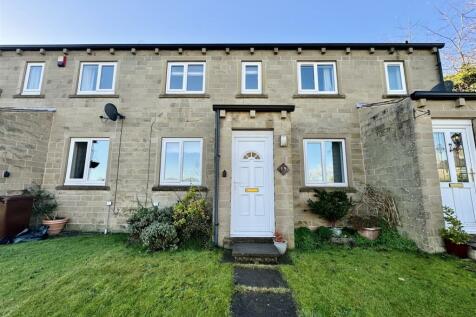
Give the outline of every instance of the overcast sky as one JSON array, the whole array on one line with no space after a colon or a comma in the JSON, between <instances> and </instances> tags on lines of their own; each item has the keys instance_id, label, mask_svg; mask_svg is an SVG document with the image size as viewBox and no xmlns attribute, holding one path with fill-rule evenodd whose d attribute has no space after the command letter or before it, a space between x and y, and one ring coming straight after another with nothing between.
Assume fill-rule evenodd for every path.
<instances>
[{"instance_id":1,"label":"overcast sky","mask_svg":"<svg viewBox=\"0 0 476 317\"><path fill-rule=\"evenodd\" d=\"M416 25L434 25L440 22L434 6L442 6L447 1L405 0L334 0L330 1L316 0L187 0L150 1L100 0L0 0L0 44L92 43L170 43L225 42L381 42L410 40L417 41L434 41ZM412 30L412 38L409 38L408 28Z\"/></svg>"}]
</instances>

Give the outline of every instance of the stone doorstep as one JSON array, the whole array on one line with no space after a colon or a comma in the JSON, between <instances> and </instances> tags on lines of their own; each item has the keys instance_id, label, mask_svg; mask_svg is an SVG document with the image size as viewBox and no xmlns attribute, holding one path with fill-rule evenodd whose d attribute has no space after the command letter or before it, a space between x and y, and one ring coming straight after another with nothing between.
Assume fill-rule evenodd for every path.
<instances>
[{"instance_id":1,"label":"stone doorstep","mask_svg":"<svg viewBox=\"0 0 476 317\"><path fill-rule=\"evenodd\" d=\"M232 256L237 262L246 263L264 263L277 264L280 255L274 244L270 243L234 243L232 246Z\"/></svg>"}]
</instances>

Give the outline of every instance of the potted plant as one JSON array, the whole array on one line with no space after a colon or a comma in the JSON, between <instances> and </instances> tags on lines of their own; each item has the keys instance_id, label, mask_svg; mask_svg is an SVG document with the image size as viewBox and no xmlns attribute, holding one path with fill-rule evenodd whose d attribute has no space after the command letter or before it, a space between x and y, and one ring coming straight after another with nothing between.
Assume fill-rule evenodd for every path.
<instances>
[{"instance_id":1,"label":"potted plant","mask_svg":"<svg viewBox=\"0 0 476 317\"><path fill-rule=\"evenodd\" d=\"M287 242L284 238L282 234L280 232L276 231L275 234L275 236L273 240L274 242L274 244L278 251L281 255L285 254L285 253L287 249Z\"/></svg>"},{"instance_id":2,"label":"potted plant","mask_svg":"<svg viewBox=\"0 0 476 317\"><path fill-rule=\"evenodd\" d=\"M308 199L308 205L312 212L327 220L328 221L335 236L340 236L342 233L342 227L336 227L336 223L340 220L346 216L352 206L353 206L352 199L348 197L344 191L336 191L328 192L324 190L315 190L314 196L318 200L314 200Z\"/></svg>"},{"instance_id":3,"label":"potted plant","mask_svg":"<svg viewBox=\"0 0 476 317\"><path fill-rule=\"evenodd\" d=\"M379 225L381 221L378 217L374 216L370 216L364 217L356 215L353 215L350 220L353 228L357 231L359 235L367 239L372 240L376 240L379 236L381 231L381 227Z\"/></svg>"},{"instance_id":4,"label":"potted plant","mask_svg":"<svg viewBox=\"0 0 476 317\"><path fill-rule=\"evenodd\" d=\"M463 229L461 221L456 218L454 210L446 206L443 207L444 218L447 225L446 228L442 228L440 231L440 234L444 241L445 248L447 253L455 255L462 258L466 258L468 254L469 245L468 244L470 237Z\"/></svg>"},{"instance_id":5,"label":"potted plant","mask_svg":"<svg viewBox=\"0 0 476 317\"><path fill-rule=\"evenodd\" d=\"M57 211L58 204L55 198L54 194L42 189L38 186L33 186L26 190L27 193L33 197L33 202L32 213L37 219L41 219L43 225L48 225L48 235L52 236L57 235L61 232L68 221L68 218L60 217L58 216Z\"/></svg>"}]
</instances>

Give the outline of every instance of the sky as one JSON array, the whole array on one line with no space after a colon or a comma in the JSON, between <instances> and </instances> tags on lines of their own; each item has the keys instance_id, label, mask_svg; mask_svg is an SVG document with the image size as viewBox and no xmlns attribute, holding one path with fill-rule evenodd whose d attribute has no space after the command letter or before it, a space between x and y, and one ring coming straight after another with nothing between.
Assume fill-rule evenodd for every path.
<instances>
[{"instance_id":1,"label":"sky","mask_svg":"<svg viewBox=\"0 0 476 317\"><path fill-rule=\"evenodd\" d=\"M329 1L317 0L220 0L203 0L197 1L187 0L150 1L100 0L0 0L0 44L135 43L222 43L242 42L246 43L259 42L383 42L408 40L413 41L435 41L419 25L436 25L441 22L434 6L443 7L448 0L392 0L333 0Z\"/></svg>"}]
</instances>

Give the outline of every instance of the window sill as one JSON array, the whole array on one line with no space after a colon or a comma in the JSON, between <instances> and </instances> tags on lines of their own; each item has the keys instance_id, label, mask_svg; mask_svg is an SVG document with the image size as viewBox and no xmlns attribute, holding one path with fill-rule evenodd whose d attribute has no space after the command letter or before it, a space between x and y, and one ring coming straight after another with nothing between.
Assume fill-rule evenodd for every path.
<instances>
[{"instance_id":1,"label":"window sill","mask_svg":"<svg viewBox=\"0 0 476 317\"><path fill-rule=\"evenodd\" d=\"M119 95L115 94L72 94L67 97L71 98L119 98Z\"/></svg>"},{"instance_id":2,"label":"window sill","mask_svg":"<svg viewBox=\"0 0 476 317\"><path fill-rule=\"evenodd\" d=\"M343 99L347 97L343 94L294 94L293 97L295 99L319 98L328 99Z\"/></svg>"},{"instance_id":3,"label":"window sill","mask_svg":"<svg viewBox=\"0 0 476 317\"><path fill-rule=\"evenodd\" d=\"M18 95L13 95L13 98L35 98L40 99L45 98L45 95L43 94L34 95L20 94L16 94Z\"/></svg>"},{"instance_id":4,"label":"window sill","mask_svg":"<svg viewBox=\"0 0 476 317\"><path fill-rule=\"evenodd\" d=\"M266 94L252 93L246 94L240 93L235 96L235 98L264 98L262 99L268 98L268 95Z\"/></svg>"},{"instance_id":5,"label":"window sill","mask_svg":"<svg viewBox=\"0 0 476 317\"><path fill-rule=\"evenodd\" d=\"M383 97L381 98L386 99L391 99L400 98L404 98L410 96L407 94L385 94L381 96Z\"/></svg>"},{"instance_id":6,"label":"window sill","mask_svg":"<svg viewBox=\"0 0 476 317\"><path fill-rule=\"evenodd\" d=\"M299 192L314 192L314 190L336 191L344 191L348 193L356 193L357 191L355 188L351 187L339 187L325 186L321 187L309 186L304 186L299 188Z\"/></svg>"},{"instance_id":7,"label":"window sill","mask_svg":"<svg viewBox=\"0 0 476 317\"><path fill-rule=\"evenodd\" d=\"M107 186L103 186L83 185L59 185L61 186L56 186L55 190L91 190L89 191L96 190L109 191L111 187Z\"/></svg>"},{"instance_id":8,"label":"window sill","mask_svg":"<svg viewBox=\"0 0 476 317\"><path fill-rule=\"evenodd\" d=\"M190 93L186 93L180 94L182 93L177 94L171 93L167 93L165 94L161 94L160 93L159 98L210 98L210 95L208 94L200 93L196 94Z\"/></svg>"},{"instance_id":9,"label":"window sill","mask_svg":"<svg viewBox=\"0 0 476 317\"><path fill-rule=\"evenodd\" d=\"M208 188L204 186L186 186L176 185L178 186L172 185L160 185L152 187L152 191L187 191L191 188L193 187L194 188L201 192L207 192L208 190Z\"/></svg>"}]
</instances>

